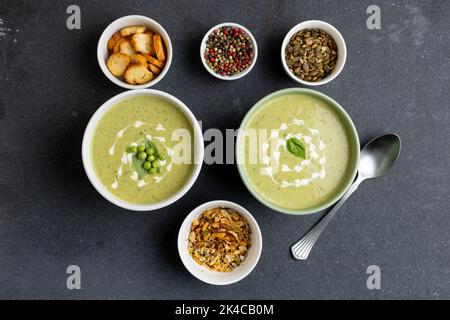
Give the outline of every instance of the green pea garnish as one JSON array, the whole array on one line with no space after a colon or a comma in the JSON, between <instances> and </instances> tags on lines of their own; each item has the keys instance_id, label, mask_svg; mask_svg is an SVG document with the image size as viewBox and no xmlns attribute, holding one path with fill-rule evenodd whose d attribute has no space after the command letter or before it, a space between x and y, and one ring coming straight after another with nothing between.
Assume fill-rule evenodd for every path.
<instances>
[{"instance_id":1,"label":"green pea garnish","mask_svg":"<svg viewBox=\"0 0 450 320\"><path fill-rule=\"evenodd\" d=\"M151 166L151 162L147 161L143 164L144 169L148 170L151 169L152 165Z\"/></svg>"},{"instance_id":2,"label":"green pea garnish","mask_svg":"<svg viewBox=\"0 0 450 320\"><path fill-rule=\"evenodd\" d=\"M140 152L138 155L138 159L143 160L147 158L147 154L144 152Z\"/></svg>"},{"instance_id":3,"label":"green pea garnish","mask_svg":"<svg viewBox=\"0 0 450 320\"><path fill-rule=\"evenodd\" d=\"M159 168L160 166L160 161L158 160L156 160L152 162L152 167L155 168Z\"/></svg>"}]
</instances>

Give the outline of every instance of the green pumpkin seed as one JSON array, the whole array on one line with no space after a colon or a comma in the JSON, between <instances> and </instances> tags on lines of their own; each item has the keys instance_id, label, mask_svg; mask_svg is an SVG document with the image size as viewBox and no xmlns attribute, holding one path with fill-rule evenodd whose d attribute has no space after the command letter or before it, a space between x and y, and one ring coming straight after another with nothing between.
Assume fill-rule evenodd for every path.
<instances>
[{"instance_id":1,"label":"green pumpkin seed","mask_svg":"<svg viewBox=\"0 0 450 320\"><path fill-rule=\"evenodd\" d=\"M305 29L298 32L291 38L287 47L285 57L289 70L298 77L307 81L318 81L330 74L334 68L336 64L338 54L336 44L331 36L324 31L319 29Z\"/></svg>"}]
</instances>

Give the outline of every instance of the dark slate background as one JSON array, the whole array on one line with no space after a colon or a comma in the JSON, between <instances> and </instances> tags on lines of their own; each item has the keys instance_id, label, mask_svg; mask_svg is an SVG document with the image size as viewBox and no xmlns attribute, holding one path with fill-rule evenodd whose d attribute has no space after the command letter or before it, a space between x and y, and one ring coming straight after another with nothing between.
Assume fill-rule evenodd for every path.
<instances>
[{"instance_id":1,"label":"dark slate background","mask_svg":"<svg viewBox=\"0 0 450 320\"><path fill-rule=\"evenodd\" d=\"M85 298L192 299L288 299L357 298L370 299L401 298L450 298L450 216L449 88L450 74L450 1L440 1L262 1L20 1L2 0L0 4L0 181L0 298L77 299ZM101 72L96 61L96 45L102 30L114 19L129 14L141 14L154 18L166 28L173 42L174 58L170 71L155 88L171 93L186 103L206 128L237 128L245 114L256 101L275 90L296 86L283 71L279 58L282 39L292 26L308 18L329 21L342 32L348 47L348 60L342 74L330 84L317 88L342 104L354 120L362 142L382 133L395 132L402 136L403 148L399 161L387 177L364 183L329 225L306 262L297 262L290 257L289 246L308 230L322 215L295 217L273 212L257 202L245 189L234 165L204 166L196 184L186 196L169 208L147 213L132 213L113 206L96 192L85 176L80 155L82 135L89 118L102 103L124 90L112 84ZM262 230L264 246L259 264L247 278L236 284L219 288L202 283L188 274L178 257L176 239L180 224L191 209L204 202L216 199L226 199L240 203L254 214ZM203 68L198 55L199 42L209 27L224 21L238 22L249 28L256 37L260 51L256 67L243 79L230 83L213 79ZM72 264L80 265L82 272L82 289L71 291L66 288L66 267ZM369 4L379 4L382 10L382 30L367 30L366 10ZM82 10L82 29L71 31L66 28L67 6L76 3ZM373 263L381 267L382 290L368 290L366 268Z\"/></svg>"}]
</instances>

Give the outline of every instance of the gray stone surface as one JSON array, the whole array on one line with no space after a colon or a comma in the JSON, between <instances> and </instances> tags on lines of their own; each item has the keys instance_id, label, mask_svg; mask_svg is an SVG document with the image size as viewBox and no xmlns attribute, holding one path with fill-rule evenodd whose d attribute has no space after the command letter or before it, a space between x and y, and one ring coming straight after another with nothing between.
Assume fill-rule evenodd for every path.
<instances>
[{"instance_id":1,"label":"gray stone surface","mask_svg":"<svg viewBox=\"0 0 450 320\"><path fill-rule=\"evenodd\" d=\"M382 10L382 29L373 31L366 29L366 9L373 1L179 1L75 1L82 9L82 30L69 31L66 27L68 1L0 1L0 255L0 298L51 298L226 299L395 298L450 298L449 204L450 184L449 120L450 42L450 1L377 1ZM402 154L394 170L385 178L365 183L341 210L321 237L308 261L299 263L291 259L288 248L320 218L320 214L303 217L294 217L273 212L257 202L246 190L234 165L204 166L197 182L190 192L174 205L160 211L136 214L115 207L102 198L91 186L83 171L80 154L82 134L90 117L103 102L124 90L112 84L101 72L96 62L96 44L102 31L114 18L135 13L153 17L165 27L173 40L174 58L169 74L154 88L169 92L186 103L206 128L237 128L248 109L259 99L275 90L297 86L283 72L279 58L280 43L290 27L306 19L323 19L335 25L344 35L348 48L348 61L341 76L328 85L316 88L340 102L352 117L363 143L372 137L387 132L397 132L403 139ZM249 209L259 222L265 242L259 265L246 279L234 285L219 288L201 283L187 272L178 257L176 239L179 226L189 211L200 204L213 199L226 199L238 202ZM199 41L211 26L224 21L235 21L248 27L255 35L261 51L256 66L246 78L232 83L215 80L203 68L198 56ZM66 267L75 263L82 268L82 291L69 291L66 287ZM366 268L373 263L381 267L382 290L366 289Z\"/></svg>"}]
</instances>

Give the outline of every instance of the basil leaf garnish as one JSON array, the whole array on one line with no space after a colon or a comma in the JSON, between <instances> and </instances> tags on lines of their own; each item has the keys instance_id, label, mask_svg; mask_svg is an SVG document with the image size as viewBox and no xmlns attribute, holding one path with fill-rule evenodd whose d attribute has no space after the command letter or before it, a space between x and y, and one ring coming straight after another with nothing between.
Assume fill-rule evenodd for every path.
<instances>
[{"instance_id":1,"label":"basil leaf garnish","mask_svg":"<svg viewBox=\"0 0 450 320\"><path fill-rule=\"evenodd\" d=\"M295 156L298 157L305 159L306 159L306 151L304 146L302 142L296 138L294 137L287 140L286 146L288 151Z\"/></svg>"},{"instance_id":2,"label":"basil leaf garnish","mask_svg":"<svg viewBox=\"0 0 450 320\"><path fill-rule=\"evenodd\" d=\"M158 149L155 143L153 142L148 139L146 139L145 144L145 148L150 147L154 149L154 153L155 157L158 157L160 154Z\"/></svg>"},{"instance_id":3,"label":"basil leaf garnish","mask_svg":"<svg viewBox=\"0 0 450 320\"><path fill-rule=\"evenodd\" d=\"M143 165L146 160L147 159L142 159L142 160L137 157L137 154L135 154L134 156L133 154L132 160L133 164L138 175L139 180L145 179L144 178L147 172L148 171L144 169Z\"/></svg>"}]
</instances>

